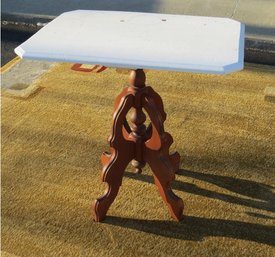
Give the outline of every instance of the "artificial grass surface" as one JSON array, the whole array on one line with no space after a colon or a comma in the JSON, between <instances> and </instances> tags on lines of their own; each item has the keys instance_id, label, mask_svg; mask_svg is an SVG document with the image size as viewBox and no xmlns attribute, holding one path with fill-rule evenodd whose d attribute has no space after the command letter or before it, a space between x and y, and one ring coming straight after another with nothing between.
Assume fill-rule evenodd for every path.
<instances>
[{"instance_id":1,"label":"artificial grass surface","mask_svg":"<svg viewBox=\"0 0 275 257\"><path fill-rule=\"evenodd\" d=\"M174 192L185 201L184 220L178 223L169 218L168 210L158 194L149 169L145 168L141 175L134 175L132 167L128 167L118 196L108 212L108 216L103 223L96 223L92 220L90 208L92 200L102 195L105 189L99 178L101 168L100 157L102 152L109 149L106 140L110 130L114 98L126 84L128 77L112 69L96 74L70 71L71 64L62 64L54 67L39 81L40 91L26 99L2 97L2 256L202 256L275 256L275 201L274 197L275 165L275 104L264 100L263 90L275 82L275 71L250 67L241 72L224 76L186 74L182 73L151 71L147 72L147 84L152 86L162 96L167 114L166 130L172 134L175 142L173 148L178 150L182 158L180 173L173 184Z\"/></svg>"}]
</instances>

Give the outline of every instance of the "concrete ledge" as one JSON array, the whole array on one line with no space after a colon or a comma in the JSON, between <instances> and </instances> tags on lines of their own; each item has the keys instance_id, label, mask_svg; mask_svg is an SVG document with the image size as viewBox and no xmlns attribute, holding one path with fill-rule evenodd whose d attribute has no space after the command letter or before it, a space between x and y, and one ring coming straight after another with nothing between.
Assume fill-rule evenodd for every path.
<instances>
[{"instance_id":1,"label":"concrete ledge","mask_svg":"<svg viewBox=\"0 0 275 257\"><path fill-rule=\"evenodd\" d=\"M35 61L25 60L21 60L19 57L12 60L4 66L1 70L2 83L1 87L3 95L15 97L25 99L34 94L41 89L39 85L38 81L43 78L43 75L51 69L56 63L48 62Z\"/></svg>"}]
</instances>

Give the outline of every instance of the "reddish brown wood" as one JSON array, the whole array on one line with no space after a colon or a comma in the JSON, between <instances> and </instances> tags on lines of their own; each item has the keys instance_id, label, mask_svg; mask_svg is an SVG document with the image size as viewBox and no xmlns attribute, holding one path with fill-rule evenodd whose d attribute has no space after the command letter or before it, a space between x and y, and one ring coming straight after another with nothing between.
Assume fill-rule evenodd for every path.
<instances>
[{"instance_id":1,"label":"reddish brown wood","mask_svg":"<svg viewBox=\"0 0 275 257\"><path fill-rule=\"evenodd\" d=\"M92 72L99 73L107 69L107 67L99 65L95 65L91 68L83 68L82 65L84 64L79 64L77 63L75 64L70 68L75 71L88 72Z\"/></svg>"},{"instance_id":2,"label":"reddish brown wood","mask_svg":"<svg viewBox=\"0 0 275 257\"><path fill-rule=\"evenodd\" d=\"M157 187L163 200L167 205L173 219L178 221L182 219L183 205L183 201L173 193L170 184L175 178L175 174L179 168L180 157L178 153L169 154L169 149L173 141L172 136L168 133L164 131L164 122L166 118L161 97L150 87L145 86L145 72L141 69L131 71L130 76L129 87L125 88L120 95L116 98L113 119L112 133L109 138L109 142L111 149L111 153L104 153L101 158L103 167L102 175L101 177L102 181L107 183L107 188L103 196L94 201L93 208L95 217L95 221L102 221L105 217L108 210L115 198L121 185L124 171L130 161L139 174L147 162L152 169L154 176L154 180ZM151 122L147 129L144 123L146 119L143 109L148 113ZM131 124L129 125L126 119L127 114L131 108L133 109L131 117Z\"/></svg>"}]
</instances>

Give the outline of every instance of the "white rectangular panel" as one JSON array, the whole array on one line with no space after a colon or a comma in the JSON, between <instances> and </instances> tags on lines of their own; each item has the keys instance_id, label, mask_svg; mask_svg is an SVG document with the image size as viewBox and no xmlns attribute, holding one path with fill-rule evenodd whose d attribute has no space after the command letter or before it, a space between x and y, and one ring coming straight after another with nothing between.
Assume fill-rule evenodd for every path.
<instances>
[{"instance_id":1,"label":"white rectangular panel","mask_svg":"<svg viewBox=\"0 0 275 257\"><path fill-rule=\"evenodd\" d=\"M222 18L176 15L130 12L76 10L64 13L48 24L25 42L15 49L16 54L23 58L62 62L100 64L108 67L141 68L180 71L187 71L203 73L214 73L221 74L236 71L243 68L244 42L244 25L239 22L226 18Z\"/></svg>"}]
</instances>

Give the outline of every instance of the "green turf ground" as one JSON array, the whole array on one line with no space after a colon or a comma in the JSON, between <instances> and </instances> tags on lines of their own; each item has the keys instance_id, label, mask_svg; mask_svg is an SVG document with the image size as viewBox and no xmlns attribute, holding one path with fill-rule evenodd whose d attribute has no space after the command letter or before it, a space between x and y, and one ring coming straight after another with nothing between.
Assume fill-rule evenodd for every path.
<instances>
[{"instance_id":1,"label":"green turf ground","mask_svg":"<svg viewBox=\"0 0 275 257\"><path fill-rule=\"evenodd\" d=\"M103 224L93 222L90 209L92 200L102 194L105 187L100 181L100 154L109 149L106 140L110 130L114 98L127 83L127 75L119 73L113 68L100 73L71 72L69 63L53 67L36 85L41 89L27 98L12 97L4 92L2 100L2 256L38 257L43 256L123 256L127 257L136 256L195 256L223 257L242 256L275 256L275 104L264 100L264 89L275 84L275 68L246 67L244 71L226 76L200 75L186 73L147 71L147 82L162 96L167 114L166 130L172 134L175 142L173 148L178 150L182 157L180 173L173 184L174 192L185 201L184 220L178 224L172 220L154 185L150 170L146 167L141 175L134 175L132 167L128 167L118 196L108 212L108 216Z\"/></svg>"}]
</instances>

